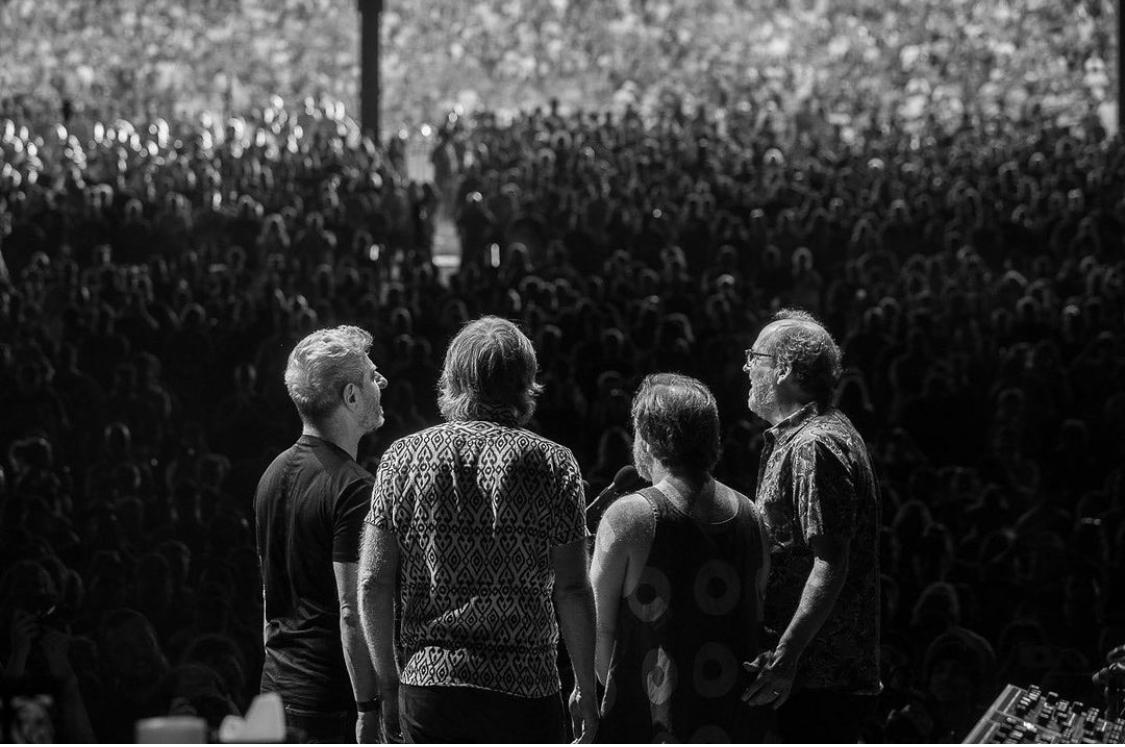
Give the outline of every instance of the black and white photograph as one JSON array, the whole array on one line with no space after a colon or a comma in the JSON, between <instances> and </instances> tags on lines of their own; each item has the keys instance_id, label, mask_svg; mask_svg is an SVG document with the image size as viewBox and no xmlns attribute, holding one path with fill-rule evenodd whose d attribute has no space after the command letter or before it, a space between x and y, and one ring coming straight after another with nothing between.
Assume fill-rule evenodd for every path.
<instances>
[{"instance_id":1,"label":"black and white photograph","mask_svg":"<svg viewBox=\"0 0 1125 747\"><path fill-rule=\"evenodd\" d=\"M430 743L1125 744L1125 67L1121 0L0 0L0 741L15 743Z\"/></svg>"}]
</instances>

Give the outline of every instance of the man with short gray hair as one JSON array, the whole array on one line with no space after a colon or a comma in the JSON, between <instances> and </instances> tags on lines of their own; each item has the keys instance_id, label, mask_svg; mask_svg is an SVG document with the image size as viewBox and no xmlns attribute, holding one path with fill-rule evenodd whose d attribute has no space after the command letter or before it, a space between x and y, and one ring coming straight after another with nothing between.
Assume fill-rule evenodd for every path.
<instances>
[{"instance_id":1,"label":"man with short gray hair","mask_svg":"<svg viewBox=\"0 0 1125 747\"><path fill-rule=\"evenodd\" d=\"M379 711L374 671L359 625L357 598L357 566L362 523L367 511L373 476L356 462L360 439L384 423L380 392L388 384L368 356L373 336L356 326L341 326L311 333L297 344L289 356L284 380L304 426L298 442L275 459L260 479L255 498L256 540L264 587L264 663L260 689L281 695L289 724L302 730L307 741L333 743L379 740Z\"/></svg>"},{"instance_id":2,"label":"man with short gray hair","mask_svg":"<svg viewBox=\"0 0 1125 747\"><path fill-rule=\"evenodd\" d=\"M746 353L750 409L769 423L761 457L756 500L771 535L771 573L765 597L765 624L780 636L778 644L746 667L757 674L745 697L751 705L770 705L778 711L779 740L788 743L855 742L880 686L878 661L880 609L879 541L880 509L877 484L866 445L847 417L829 404L841 371L841 352L828 331L808 312L788 309L778 312Z\"/></svg>"}]
</instances>

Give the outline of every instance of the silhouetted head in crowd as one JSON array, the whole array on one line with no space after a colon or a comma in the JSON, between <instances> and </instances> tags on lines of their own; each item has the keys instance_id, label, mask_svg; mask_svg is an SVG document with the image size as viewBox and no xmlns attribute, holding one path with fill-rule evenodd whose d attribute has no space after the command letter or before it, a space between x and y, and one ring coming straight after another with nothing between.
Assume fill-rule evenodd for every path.
<instances>
[{"instance_id":1,"label":"silhouetted head in crowd","mask_svg":"<svg viewBox=\"0 0 1125 747\"><path fill-rule=\"evenodd\" d=\"M171 716L198 716L206 721L210 729L218 729L227 715L240 715L241 711L232 698L226 681L210 666L202 662L192 661L180 665L170 670L162 682L158 696L161 703L167 703L167 713Z\"/></svg>"},{"instance_id":2,"label":"silhouetted head in crowd","mask_svg":"<svg viewBox=\"0 0 1125 747\"><path fill-rule=\"evenodd\" d=\"M39 619L51 613L60 601L59 589L46 568L40 563L33 560L22 560L13 564L0 578L0 609L4 614L3 623L6 629L10 625L12 613L21 611Z\"/></svg>"},{"instance_id":3,"label":"silhouetted head in crowd","mask_svg":"<svg viewBox=\"0 0 1125 747\"><path fill-rule=\"evenodd\" d=\"M632 439L628 431L620 426L613 426L604 430L598 441L597 456L594 471L610 471L615 472L617 468L629 462L632 455Z\"/></svg>"},{"instance_id":4,"label":"silhouetted head in crowd","mask_svg":"<svg viewBox=\"0 0 1125 747\"><path fill-rule=\"evenodd\" d=\"M106 684L139 697L147 697L147 690L157 685L168 671L168 664L152 625L144 615L132 609L115 609L105 614L99 627L98 640L103 679Z\"/></svg>"},{"instance_id":5,"label":"silhouetted head in crowd","mask_svg":"<svg viewBox=\"0 0 1125 747\"><path fill-rule=\"evenodd\" d=\"M942 705L967 704L978 705L981 701L993 697L992 687L996 673L996 658L992 648L984 638L970 630L959 627L953 627L933 640L926 650L923 665L923 683L932 696Z\"/></svg>"},{"instance_id":6,"label":"silhouetted head in crowd","mask_svg":"<svg viewBox=\"0 0 1125 747\"><path fill-rule=\"evenodd\" d=\"M248 684L247 663L240 646L229 637L217 634L205 634L194 639L187 647L182 658L182 664L195 663L204 665L213 670L223 681L223 688L240 708L246 708L245 697Z\"/></svg>"}]
</instances>

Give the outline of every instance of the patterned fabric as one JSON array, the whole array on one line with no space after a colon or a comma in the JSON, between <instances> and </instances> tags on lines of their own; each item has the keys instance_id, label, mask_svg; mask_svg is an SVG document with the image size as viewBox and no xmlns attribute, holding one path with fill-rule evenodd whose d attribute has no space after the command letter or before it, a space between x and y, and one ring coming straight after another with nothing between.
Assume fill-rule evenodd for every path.
<instances>
[{"instance_id":1,"label":"patterned fabric","mask_svg":"<svg viewBox=\"0 0 1125 747\"><path fill-rule=\"evenodd\" d=\"M714 524L700 523L680 511L656 487L639 491L651 504L655 521L653 540L639 583L619 607L615 641L597 739L606 743L666 742L760 742L766 721L761 709L748 708L740 699L744 689L742 663L753 659L760 649L761 626L758 596L754 592L754 580L762 565L763 548L757 511L746 496L738 495L739 511L733 518ZM730 489L716 484L718 491Z\"/></svg>"},{"instance_id":2,"label":"patterned fabric","mask_svg":"<svg viewBox=\"0 0 1125 747\"><path fill-rule=\"evenodd\" d=\"M556 654L559 635L552 598L554 578L549 551L585 539L584 498L578 466L569 450L528 431L487 421L448 422L394 442L386 453L377 471L369 522L396 535L400 554L399 593L401 624L398 643L404 657L401 682L416 686L468 686L526 697L542 697L560 691Z\"/></svg>"},{"instance_id":3,"label":"patterned fabric","mask_svg":"<svg viewBox=\"0 0 1125 747\"><path fill-rule=\"evenodd\" d=\"M766 595L766 626L782 634L797 609L803 588L814 562L810 541L817 536L850 539L848 578L827 621L799 660L795 688L835 688L857 693L877 693L880 689L878 658L880 612L879 555L880 507L877 484L865 443L846 416L834 408L822 414L813 402L766 432L756 496L771 535L771 573Z\"/></svg>"}]
</instances>

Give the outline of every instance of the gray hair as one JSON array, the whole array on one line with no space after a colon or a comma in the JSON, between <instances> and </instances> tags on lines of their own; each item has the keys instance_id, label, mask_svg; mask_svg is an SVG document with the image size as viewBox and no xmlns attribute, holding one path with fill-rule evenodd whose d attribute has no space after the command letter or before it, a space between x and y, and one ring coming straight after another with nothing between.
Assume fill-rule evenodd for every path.
<instances>
[{"instance_id":1,"label":"gray hair","mask_svg":"<svg viewBox=\"0 0 1125 747\"><path fill-rule=\"evenodd\" d=\"M672 373L658 373L646 376L632 402L632 416L635 433L647 443L653 456L673 471L683 471L700 474L710 472L718 461L721 447L719 413L715 398L705 384L691 377Z\"/></svg>"},{"instance_id":2,"label":"gray hair","mask_svg":"<svg viewBox=\"0 0 1125 747\"><path fill-rule=\"evenodd\" d=\"M305 423L317 423L333 412L341 400L344 387L348 384L362 385L367 369L366 363L373 338L371 334L355 326L344 325L311 333L297 344L289 355L284 378L288 393Z\"/></svg>"},{"instance_id":3,"label":"gray hair","mask_svg":"<svg viewBox=\"0 0 1125 747\"><path fill-rule=\"evenodd\" d=\"M834 390L842 374L841 350L819 320L809 312L799 309L784 308L778 311L770 322L783 322L771 339L769 353L775 356L778 366L789 365L796 382L824 408L830 403Z\"/></svg>"},{"instance_id":4,"label":"gray hair","mask_svg":"<svg viewBox=\"0 0 1125 747\"><path fill-rule=\"evenodd\" d=\"M535 410L535 400L543 388L534 380L537 373L537 360L532 342L512 322L493 316L486 316L466 324L448 346L438 386L440 411L447 421L483 419L525 425Z\"/></svg>"}]
</instances>

